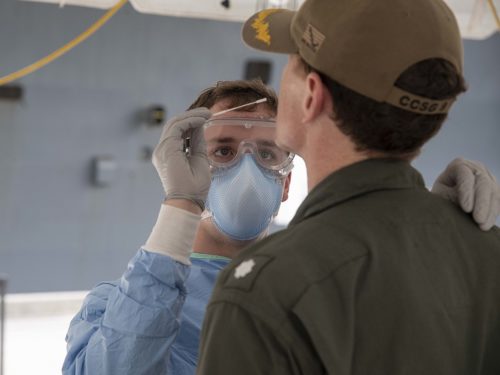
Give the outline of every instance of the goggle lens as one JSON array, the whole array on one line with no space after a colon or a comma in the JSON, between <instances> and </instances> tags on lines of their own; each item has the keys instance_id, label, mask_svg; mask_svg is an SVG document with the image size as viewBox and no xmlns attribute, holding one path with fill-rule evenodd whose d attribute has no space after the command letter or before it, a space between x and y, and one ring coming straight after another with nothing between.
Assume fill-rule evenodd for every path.
<instances>
[{"instance_id":1,"label":"goggle lens","mask_svg":"<svg viewBox=\"0 0 500 375\"><path fill-rule=\"evenodd\" d=\"M279 148L275 143L276 127L274 120L249 119L237 118L220 118L207 121L204 128L204 134L207 147L207 153L210 164L215 167L228 167L234 164L246 153L252 153L260 165L268 169L279 171L286 173L291 169L291 165L294 155Z\"/></svg>"}]
</instances>

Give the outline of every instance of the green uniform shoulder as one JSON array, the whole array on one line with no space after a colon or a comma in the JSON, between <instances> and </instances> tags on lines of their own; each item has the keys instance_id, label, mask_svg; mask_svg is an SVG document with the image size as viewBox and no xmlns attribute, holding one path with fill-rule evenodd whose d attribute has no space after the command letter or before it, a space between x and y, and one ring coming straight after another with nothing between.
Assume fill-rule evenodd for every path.
<instances>
[{"instance_id":1,"label":"green uniform shoulder","mask_svg":"<svg viewBox=\"0 0 500 375\"><path fill-rule=\"evenodd\" d=\"M218 285L211 302L223 301L238 305L271 324L279 324L281 320L286 318L287 313L308 289L313 284L333 273L337 269L348 263L366 256L367 251L355 237L343 232L342 228L337 228L330 222L328 226L320 219L313 218L283 231L274 234L243 251L221 274L218 281ZM334 243L325 237L325 233L332 235L337 239Z\"/></svg>"}]
</instances>

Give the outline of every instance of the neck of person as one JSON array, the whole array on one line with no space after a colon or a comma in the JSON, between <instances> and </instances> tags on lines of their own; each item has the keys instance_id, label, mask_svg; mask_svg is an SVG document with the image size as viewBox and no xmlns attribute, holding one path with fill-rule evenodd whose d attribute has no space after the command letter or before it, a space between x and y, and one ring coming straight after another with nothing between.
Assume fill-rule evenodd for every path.
<instances>
[{"instance_id":1,"label":"neck of person","mask_svg":"<svg viewBox=\"0 0 500 375\"><path fill-rule=\"evenodd\" d=\"M198 253L221 256L229 258L233 258L243 249L265 236L267 232L262 233L258 238L247 241L239 241L230 239L216 228L214 224L212 223L210 217L202 220L196 235L193 246L193 251Z\"/></svg>"},{"instance_id":2,"label":"neck of person","mask_svg":"<svg viewBox=\"0 0 500 375\"><path fill-rule=\"evenodd\" d=\"M303 148L299 154L304 160L307 168L308 184L308 192L312 190L329 175L341 169L364 160L375 158L384 157L382 153L367 151L359 151L351 139L339 130L332 121L326 121L314 127L308 132L306 141Z\"/></svg>"}]
</instances>

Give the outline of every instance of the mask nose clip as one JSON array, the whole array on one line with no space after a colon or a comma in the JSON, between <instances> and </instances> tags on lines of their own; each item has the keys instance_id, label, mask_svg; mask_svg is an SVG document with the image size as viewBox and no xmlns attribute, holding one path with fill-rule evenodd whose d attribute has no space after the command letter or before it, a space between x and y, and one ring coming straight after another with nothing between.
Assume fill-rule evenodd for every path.
<instances>
[{"instance_id":1,"label":"mask nose clip","mask_svg":"<svg viewBox=\"0 0 500 375\"><path fill-rule=\"evenodd\" d=\"M239 146L239 151L241 154L245 154L250 153L254 155L254 157L257 153L256 146L253 144L245 140L246 141L242 141Z\"/></svg>"}]
</instances>

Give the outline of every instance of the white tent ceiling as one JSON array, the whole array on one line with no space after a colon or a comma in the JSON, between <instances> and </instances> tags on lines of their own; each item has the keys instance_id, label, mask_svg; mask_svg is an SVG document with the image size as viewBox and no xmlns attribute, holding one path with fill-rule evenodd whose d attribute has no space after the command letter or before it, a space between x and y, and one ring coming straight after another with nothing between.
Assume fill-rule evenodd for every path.
<instances>
[{"instance_id":1,"label":"white tent ceiling","mask_svg":"<svg viewBox=\"0 0 500 375\"><path fill-rule=\"evenodd\" d=\"M304 0L180 0L128 0L138 12L153 14L183 17L206 18L227 21L243 21L258 10L265 8L285 7L293 9L299 6ZM500 0L445 0L455 14L460 25L462 36L469 39L485 39L497 31L499 27L495 19L494 12L489 1L498 9L500 9ZM24 1L32 1L58 4L59 6L70 5L84 6L105 9L109 8L117 4L119 0L20 0Z\"/></svg>"}]
</instances>

